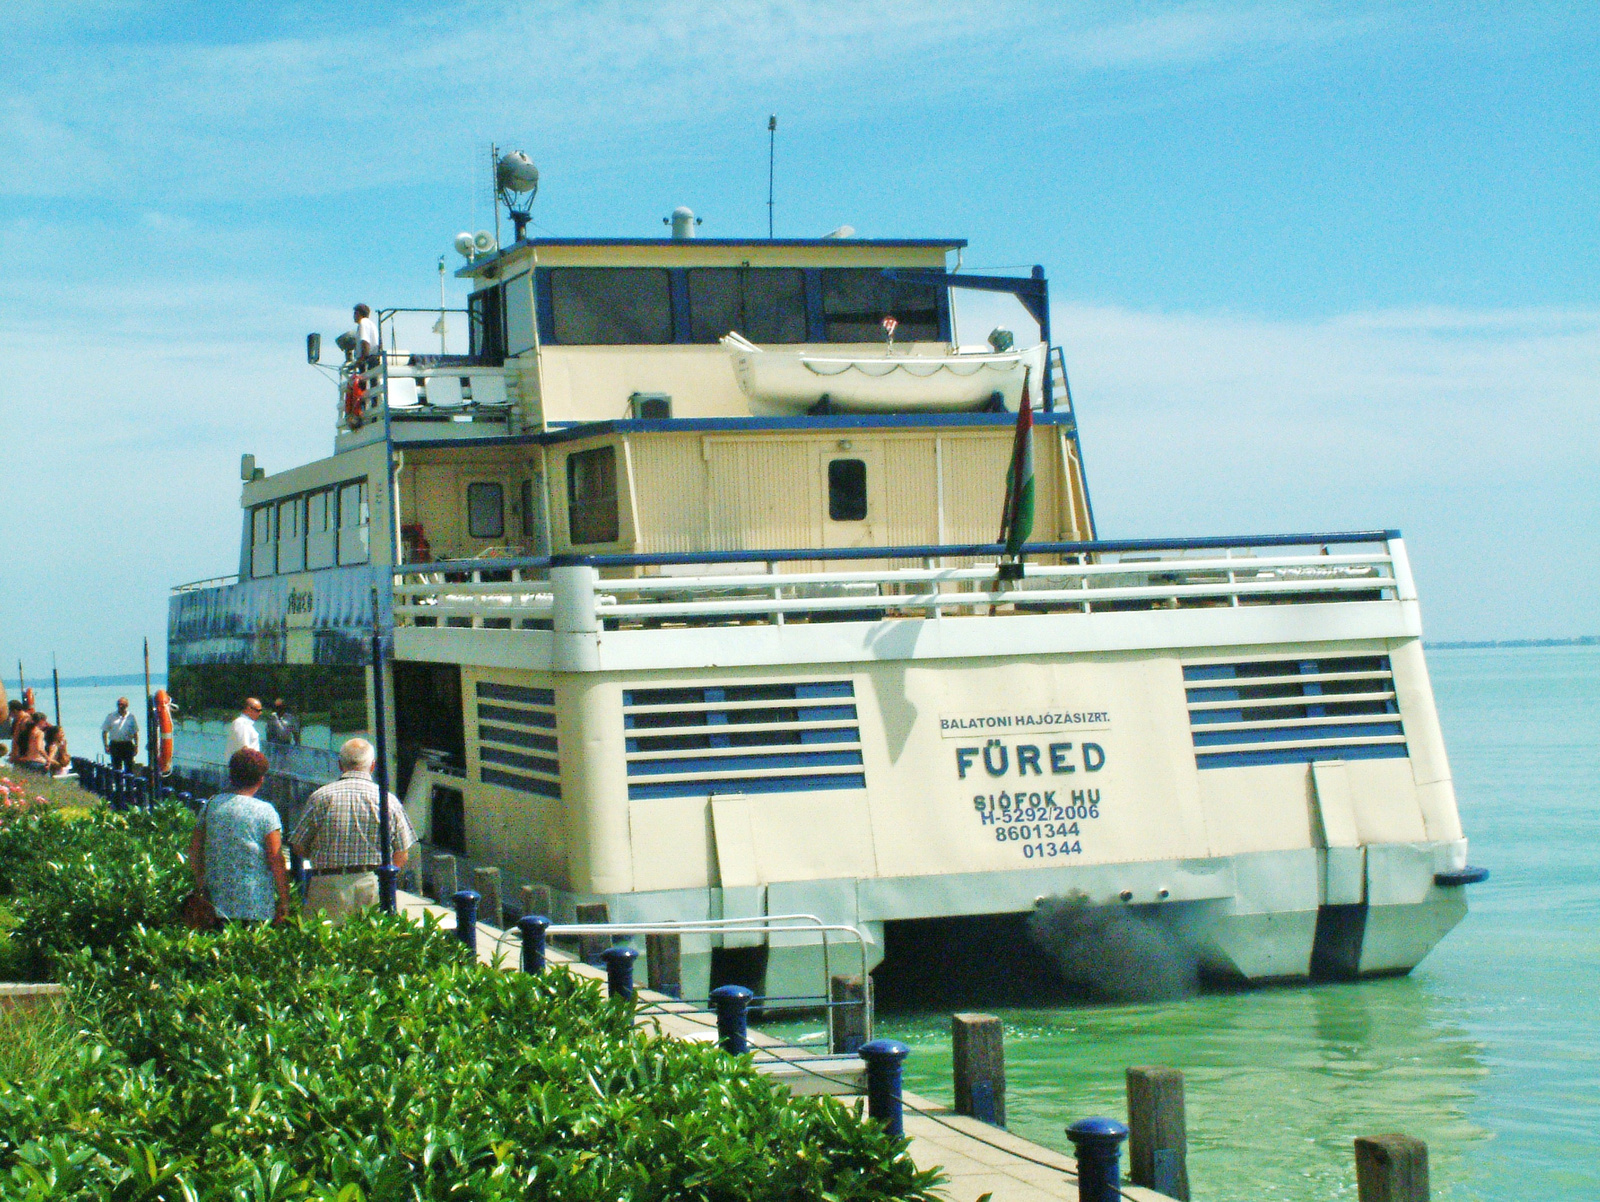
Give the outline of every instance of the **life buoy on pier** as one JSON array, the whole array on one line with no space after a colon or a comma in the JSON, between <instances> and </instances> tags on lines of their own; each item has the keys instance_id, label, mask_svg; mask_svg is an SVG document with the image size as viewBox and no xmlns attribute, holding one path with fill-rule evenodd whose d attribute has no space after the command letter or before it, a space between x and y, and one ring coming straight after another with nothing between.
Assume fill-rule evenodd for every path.
<instances>
[{"instance_id":1,"label":"life buoy on pier","mask_svg":"<svg viewBox=\"0 0 1600 1202\"><path fill-rule=\"evenodd\" d=\"M362 424L366 391L362 375L359 371L353 371L347 383L344 395L344 408L347 425L352 429L356 429Z\"/></svg>"},{"instance_id":2,"label":"life buoy on pier","mask_svg":"<svg viewBox=\"0 0 1600 1202\"><path fill-rule=\"evenodd\" d=\"M171 766L174 746L173 737L174 726L171 715L171 697L165 689L158 689L154 696L154 704L158 743L158 770L161 775L168 775Z\"/></svg>"}]
</instances>

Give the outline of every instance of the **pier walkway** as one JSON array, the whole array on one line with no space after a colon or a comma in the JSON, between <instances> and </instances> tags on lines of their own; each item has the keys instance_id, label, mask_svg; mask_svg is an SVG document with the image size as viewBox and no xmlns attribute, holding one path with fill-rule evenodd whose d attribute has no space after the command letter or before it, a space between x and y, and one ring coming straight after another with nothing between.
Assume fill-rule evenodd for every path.
<instances>
[{"instance_id":1,"label":"pier walkway","mask_svg":"<svg viewBox=\"0 0 1600 1202\"><path fill-rule=\"evenodd\" d=\"M913 1161L920 1168L939 1166L949 1179L939 1191L953 1202L970 1202L990 1193L994 1202L1061 1202L1078 1197L1073 1157L1032 1143L1000 1128L953 1112L942 1104L904 1092L904 1127ZM757 1070L781 1082L797 1095L832 1094L849 1100L865 1097L865 1066L859 1059L826 1056L751 1029L748 1037ZM637 988L637 1026L658 1025L663 1035L695 1042L714 1042L718 1036L713 1013L649 989ZM520 962L520 933L479 921L476 942L480 962L513 970ZM444 930L455 930L455 912L412 893L399 892L399 909L416 918L432 915ZM546 963L605 982L606 972L551 946L546 951ZM1172 1202L1164 1194L1123 1183L1121 1195L1132 1202Z\"/></svg>"}]
</instances>

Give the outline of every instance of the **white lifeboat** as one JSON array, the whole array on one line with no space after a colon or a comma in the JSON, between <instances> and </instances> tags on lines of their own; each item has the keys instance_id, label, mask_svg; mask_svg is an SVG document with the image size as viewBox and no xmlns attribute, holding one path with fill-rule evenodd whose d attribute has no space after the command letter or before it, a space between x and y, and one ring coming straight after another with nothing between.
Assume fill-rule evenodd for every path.
<instances>
[{"instance_id":1,"label":"white lifeboat","mask_svg":"<svg viewBox=\"0 0 1600 1202\"><path fill-rule=\"evenodd\" d=\"M1031 377L1035 406L1039 404L1043 375L1044 345L1003 352L900 353L891 346L852 349L850 354L773 350L756 345L734 331L719 340L729 353L739 385L750 401L753 414L774 415L805 413L826 398L830 408L846 412L952 412L982 409L998 393L1008 411L1018 410L1025 379Z\"/></svg>"}]
</instances>

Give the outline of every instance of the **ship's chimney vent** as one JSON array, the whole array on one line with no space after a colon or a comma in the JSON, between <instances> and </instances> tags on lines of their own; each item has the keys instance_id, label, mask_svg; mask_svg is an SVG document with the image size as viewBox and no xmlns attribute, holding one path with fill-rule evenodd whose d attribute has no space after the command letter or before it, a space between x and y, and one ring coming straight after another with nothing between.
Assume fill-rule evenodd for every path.
<instances>
[{"instance_id":1,"label":"ship's chimney vent","mask_svg":"<svg viewBox=\"0 0 1600 1202\"><path fill-rule=\"evenodd\" d=\"M702 219L696 217L691 209L686 206L680 206L674 209L670 217L663 219L664 223L670 225L672 238L676 240L696 238L696 227L700 224Z\"/></svg>"}]
</instances>

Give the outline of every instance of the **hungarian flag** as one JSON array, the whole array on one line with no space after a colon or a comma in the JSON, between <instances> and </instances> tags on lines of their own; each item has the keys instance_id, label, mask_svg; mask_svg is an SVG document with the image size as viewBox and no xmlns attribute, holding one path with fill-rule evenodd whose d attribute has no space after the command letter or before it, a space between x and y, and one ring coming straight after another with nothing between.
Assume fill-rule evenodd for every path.
<instances>
[{"instance_id":1,"label":"hungarian flag","mask_svg":"<svg viewBox=\"0 0 1600 1202\"><path fill-rule=\"evenodd\" d=\"M1013 448L1007 474L1006 493L999 541L1003 542L1008 555L1016 558L1032 531L1034 515L1034 492L1033 418L1028 388L1028 379L1026 373L1016 424Z\"/></svg>"}]
</instances>

